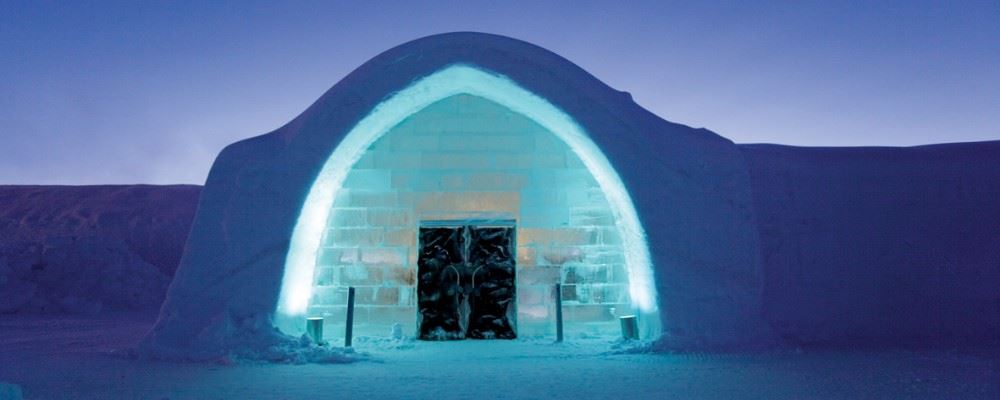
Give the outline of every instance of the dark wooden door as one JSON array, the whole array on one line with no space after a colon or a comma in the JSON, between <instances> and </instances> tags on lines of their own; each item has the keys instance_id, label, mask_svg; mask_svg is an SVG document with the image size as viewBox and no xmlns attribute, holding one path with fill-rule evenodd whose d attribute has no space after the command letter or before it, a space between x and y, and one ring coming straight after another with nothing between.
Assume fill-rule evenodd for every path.
<instances>
[{"instance_id":1,"label":"dark wooden door","mask_svg":"<svg viewBox=\"0 0 1000 400\"><path fill-rule=\"evenodd\" d=\"M419 338L423 340L453 340L466 338L489 339L516 339L516 300L515 230L513 226L457 225L455 226L433 226L420 228L418 250L418 280L417 285Z\"/></svg>"},{"instance_id":2,"label":"dark wooden door","mask_svg":"<svg viewBox=\"0 0 1000 400\"><path fill-rule=\"evenodd\" d=\"M467 259L467 268L469 272L471 291L469 295L470 312L467 333L467 337L482 339L511 339L516 338L515 326L516 310L515 306L516 286L514 249L515 243L513 227L470 227L470 244Z\"/></svg>"},{"instance_id":3,"label":"dark wooden door","mask_svg":"<svg viewBox=\"0 0 1000 400\"><path fill-rule=\"evenodd\" d=\"M465 334L464 317L461 312L464 299L462 283L465 266L465 226L445 227L421 228L419 232L418 275L417 289L419 338L423 340L451 340L464 338Z\"/></svg>"}]
</instances>

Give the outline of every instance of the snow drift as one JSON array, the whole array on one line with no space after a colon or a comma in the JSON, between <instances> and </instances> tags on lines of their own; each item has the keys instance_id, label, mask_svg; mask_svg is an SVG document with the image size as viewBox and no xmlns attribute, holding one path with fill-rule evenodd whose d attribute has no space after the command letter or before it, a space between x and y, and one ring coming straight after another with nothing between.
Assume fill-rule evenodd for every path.
<instances>
[{"instance_id":1,"label":"snow drift","mask_svg":"<svg viewBox=\"0 0 1000 400\"><path fill-rule=\"evenodd\" d=\"M169 281L168 277L130 251L122 242L100 238L54 237L41 242L21 243L5 243L0 246L0 291L4 298L0 305L0 313L82 313L91 314L106 310L128 310L155 309L161 302Z\"/></svg>"},{"instance_id":2,"label":"snow drift","mask_svg":"<svg viewBox=\"0 0 1000 400\"><path fill-rule=\"evenodd\" d=\"M194 213L199 186L143 186L0 186L0 298L0 313L92 313L100 311L154 309L160 305L176 265Z\"/></svg>"},{"instance_id":3,"label":"snow drift","mask_svg":"<svg viewBox=\"0 0 1000 400\"><path fill-rule=\"evenodd\" d=\"M167 185L29 186L0 186L0 235L4 242L24 241L39 242L51 237L97 237L122 241L128 249L168 276L172 276L179 262L187 235L196 210L201 187L194 185Z\"/></svg>"}]
</instances>

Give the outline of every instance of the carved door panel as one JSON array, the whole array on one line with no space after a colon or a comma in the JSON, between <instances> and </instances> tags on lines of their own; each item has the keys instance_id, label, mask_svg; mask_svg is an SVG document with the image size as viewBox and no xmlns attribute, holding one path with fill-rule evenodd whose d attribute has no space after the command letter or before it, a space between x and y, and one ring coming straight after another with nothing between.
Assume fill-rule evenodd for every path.
<instances>
[{"instance_id":1,"label":"carved door panel","mask_svg":"<svg viewBox=\"0 0 1000 400\"><path fill-rule=\"evenodd\" d=\"M470 272L470 281L471 291L469 295L470 312L467 333L467 337L483 339L516 339L515 326L516 311L515 306L516 286L515 288L514 227L470 227L470 242L467 260L467 268Z\"/></svg>"},{"instance_id":2,"label":"carved door panel","mask_svg":"<svg viewBox=\"0 0 1000 400\"><path fill-rule=\"evenodd\" d=\"M453 226L421 226L419 233L418 258L418 281L417 285L419 338L423 340L453 340L466 338L489 339L516 339L515 232L514 226L480 226L457 223Z\"/></svg>"},{"instance_id":3,"label":"carved door panel","mask_svg":"<svg viewBox=\"0 0 1000 400\"><path fill-rule=\"evenodd\" d=\"M419 338L425 340L450 340L464 338L465 333L464 320L461 310L463 302L462 277L465 267L464 255L465 249L465 226L445 227L421 228L419 232L418 275L417 289Z\"/></svg>"}]
</instances>

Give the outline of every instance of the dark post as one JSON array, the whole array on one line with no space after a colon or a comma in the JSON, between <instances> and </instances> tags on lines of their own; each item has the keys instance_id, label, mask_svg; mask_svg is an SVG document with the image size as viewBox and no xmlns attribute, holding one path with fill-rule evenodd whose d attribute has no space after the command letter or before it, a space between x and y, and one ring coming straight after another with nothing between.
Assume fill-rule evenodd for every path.
<instances>
[{"instance_id":1,"label":"dark post","mask_svg":"<svg viewBox=\"0 0 1000 400\"><path fill-rule=\"evenodd\" d=\"M345 347L351 347L352 343L353 325L354 314L355 292L355 287L349 287L348 297L347 314L346 318Z\"/></svg>"},{"instance_id":2,"label":"dark post","mask_svg":"<svg viewBox=\"0 0 1000 400\"><path fill-rule=\"evenodd\" d=\"M563 342L563 325L561 285L557 283L555 286L556 315L556 326L557 342Z\"/></svg>"}]
</instances>

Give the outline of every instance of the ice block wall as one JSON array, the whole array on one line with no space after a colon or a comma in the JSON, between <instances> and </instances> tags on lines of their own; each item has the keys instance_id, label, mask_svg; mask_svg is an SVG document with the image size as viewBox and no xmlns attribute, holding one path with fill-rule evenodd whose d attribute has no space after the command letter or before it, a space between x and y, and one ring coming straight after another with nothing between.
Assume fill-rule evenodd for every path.
<instances>
[{"instance_id":1,"label":"ice block wall","mask_svg":"<svg viewBox=\"0 0 1000 400\"><path fill-rule=\"evenodd\" d=\"M621 242L607 201L598 185L576 155L553 134L527 118L483 98L460 94L440 101L411 116L375 142L350 171L334 203L318 260L308 314L326 318L328 332L343 332L347 286L357 287L355 322L358 334L387 335L394 323L403 324L405 335L414 335L416 319L417 232L421 220L516 219L516 230L518 335L554 335L554 283L562 283L567 333L613 334L618 330L614 314L629 313L628 282Z\"/></svg>"}]
</instances>

